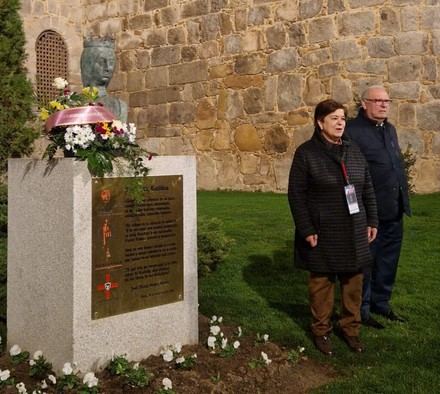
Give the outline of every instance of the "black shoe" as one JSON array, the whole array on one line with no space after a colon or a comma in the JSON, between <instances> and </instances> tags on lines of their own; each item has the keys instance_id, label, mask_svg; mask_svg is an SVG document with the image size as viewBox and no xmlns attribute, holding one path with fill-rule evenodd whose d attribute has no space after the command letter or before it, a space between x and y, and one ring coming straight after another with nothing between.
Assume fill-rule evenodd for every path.
<instances>
[{"instance_id":1,"label":"black shoe","mask_svg":"<svg viewBox=\"0 0 440 394\"><path fill-rule=\"evenodd\" d=\"M400 322L405 323L406 321L407 320L397 315L390 309L389 311L384 317L391 321Z\"/></svg>"},{"instance_id":2,"label":"black shoe","mask_svg":"<svg viewBox=\"0 0 440 394\"><path fill-rule=\"evenodd\" d=\"M362 319L362 325L373 328L378 329L383 329L386 327L372 317L371 316L366 319Z\"/></svg>"}]
</instances>

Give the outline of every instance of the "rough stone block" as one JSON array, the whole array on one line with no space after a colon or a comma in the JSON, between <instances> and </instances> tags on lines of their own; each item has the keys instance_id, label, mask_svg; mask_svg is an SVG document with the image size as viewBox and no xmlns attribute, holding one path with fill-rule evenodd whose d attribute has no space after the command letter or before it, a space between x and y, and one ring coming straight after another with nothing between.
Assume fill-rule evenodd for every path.
<instances>
[{"instance_id":1,"label":"rough stone block","mask_svg":"<svg viewBox=\"0 0 440 394\"><path fill-rule=\"evenodd\" d=\"M262 75L230 75L224 79L223 83L226 88L239 89L245 89L251 87L259 87L263 86L263 79Z\"/></svg>"},{"instance_id":2,"label":"rough stone block","mask_svg":"<svg viewBox=\"0 0 440 394\"><path fill-rule=\"evenodd\" d=\"M416 109L417 117L417 125L420 129L427 130L439 130L440 120L440 101L431 102L426 104L421 104L417 105L417 111Z\"/></svg>"},{"instance_id":3,"label":"rough stone block","mask_svg":"<svg viewBox=\"0 0 440 394\"><path fill-rule=\"evenodd\" d=\"M260 113L263 109L263 93L261 89L257 88L248 88L243 94L243 98L244 108L247 114L251 114Z\"/></svg>"},{"instance_id":4,"label":"rough stone block","mask_svg":"<svg viewBox=\"0 0 440 394\"><path fill-rule=\"evenodd\" d=\"M298 109L300 110L293 111L288 113L286 119L288 125L295 126L300 126L305 125L309 123L311 119L311 114L304 109Z\"/></svg>"},{"instance_id":5,"label":"rough stone block","mask_svg":"<svg viewBox=\"0 0 440 394\"><path fill-rule=\"evenodd\" d=\"M259 50L263 48L263 37L262 32L258 31L247 31L241 39L241 50L245 52L250 52Z\"/></svg>"},{"instance_id":6,"label":"rough stone block","mask_svg":"<svg viewBox=\"0 0 440 394\"><path fill-rule=\"evenodd\" d=\"M130 92L139 91L143 89L145 84L144 82L145 78L145 73L140 71L136 71L132 72L128 72L127 75L127 90Z\"/></svg>"},{"instance_id":7,"label":"rough stone block","mask_svg":"<svg viewBox=\"0 0 440 394\"><path fill-rule=\"evenodd\" d=\"M419 18L419 8L417 7L405 7L403 8L402 8L400 13L401 21L401 27L402 31L413 31L418 30Z\"/></svg>"},{"instance_id":8,"label":"rough stone block","mask_svg":"<svg viewBox=\"0 0 440 394\"><path fill-rule=\"evenodd\" d=\"M201 18L201 37L202 41L206 41L215 40L220 37L220 29L219 14L209 14Z\"/></svg>"},{"instance_id":9,"label":"rough stone block","mask_svg":"<svg viewBox=\"0 0 440 394\"><path fill-rule=\"evenodd\" d=\"M145 69L149 67L150 65L150 55L148 50L139 50L137 51L136 52L136 61L135 59L136 67L139 69Z\"/></svg>"},{"instance_id":10,"label":"rough stone block","mask_svg":"<svg viewBox=\"0 0 440 394\"><path fill-rule=\"evenodd\" d=\"M440 7L436 6L427 6L422 9L421 14L421 28L424 30L440 29Z\"/></svg>"},{"instance_id":11,"label":"rough stone block","mask_svg":"<svg viewBox=\"0 0 440 394\"><path fill-rule=\"evenodd\" d=\"M213 146L212 144L213 149L218 150L226 150L230 149L231 145L231 141L230 140L231 136L230 125L229 127L229 122L223 121L217 121L215 125L216 129L214 137Z\"/></svg>"},{"instance_id":12,"label":"rough stone block","mask_svg":"<svg viewBox=\"0 0 440 394\"><path fill-rule=\"evenodd\" d=\"M281 74L278 79L277 96L278 110L282 112L287 112L297 109L301 104L301 100L303 88L302 85L302 77L298 75L291 75Z\"/></svg>"},{"instance_id":13,"label":"rough stone block","mask_svg":"<svg viewBox=\"0 0 440 394\"><path fill-rule=\"evenodd\" d=\"M168 85L168 72L166 68L158 67L160 68L149 68L146 72L145 74L146 78L146 88L150 89L154 88L163 87Z\"/></svg>"},{"instance_id":14,"label":"rough stone block","mask_svg":"<svg viewBox=\"0 0 440 394\"><path fill-rule=\"evenodd\" d=\"M289 45L289 46L296 47L298 47L306 43L306 38L305 34L304 25L303 23L295 23L288 27Z\"/></svg>"},{"instance_id":15,"label":"rough stone block","mask_svg":"<svg viewBox=\"0 0 440 394\"><path fill-rule=\"evenodd\" d=\"M120 67L121 71L129 71L133 70L135 62L135 55L133 51L122 51L120 55Z\"/></svg>"},{"instance_id":16,"label":"rough stone block","mask_svg":"<svg viewBox=\"0 0 440 394\"><path fill-rule=\"evenodd\" d=\"M145 0L144 3L144 11L152 11L157 9L160 8L166 7L168 4L168 0Z\"/></svg>"},{"instance_id":17,"label":"rough stone block","mask_svg":"<svg viewBox=\"0 0 440 394\"><path fill-rule=\"evenodd\" d=\"M323 64L319 66L318 70L318 74L320 78L325 78L336 75L340 72L339 67L339 63L329 63L327 64Z\"/></svg>"},{"instance_id":18,"label":"rough stone block","mask_svg":"<svg viewBox=\"0 0 440 394\"><path fill-rule=\"evenodd\" d=\"M240 151L251 152L256 152L262 149L262 143L259 137L256 129L253 125L249 124L244 124L237 127L234 134L234 140L237 147Z\"/></svg>"},{"instance_id":19,"label":"rough stone block","mask_svg":"<svg viewBox=\"0 0 440 394\"><path fill-rule=\"evenodd\" d=\"M224 36L232 33L233 31L233 27L232 20L230 15L225 13L220 13L219 15L219 19L221 35Z\"/></svg>"},{"instance_id":20,"label":"rough stone block","mask_svg":"<svg viewBox=\"0 0 440 394\"><path fill-rule=\"evenodd\" d=\"M228 90L224 90L220 92L218 100L218 118L222 120L224 119L231 120L241 116L243 113L243 103L241 95L236 91Z\"/></svg>"},{"instance_id":21,"label":"rough stone block","mask_svg":"<svg viewBox=\"0 0 440 394\"><path fill-rule=\"evenodd\" d=\"M219 50L217 41L209 41L201 44L199 48L199 55L200 59L209 59L216 58L219 54Z\"/></svg>"},{"instance_id":22,"label":"rough stone block","mask_svg":"<svg viewBox=\"0 0 440 394\"><path fill-rule=\"evenodd\" d=\"M298 64L298 54L295 48L289 48L273 52L269 56L267 70L270 72L280 72L285 71L292 70L296 68Z\"/></svg>"},{"instance_id":23,"label":"rough stone block","mask_svg":"<svg viewBox=\"0 0 440 394\"><path fill-rule=\"evenodd\" d=\"M183 61L186 62L190 62L196 59L197 55L197 48L194 46L188 46L186 47L182 47L181 50L181 56Z\"/></svg>"},{"instance_id":24,"label":"rough stone block","mask_svg":"<svg viewBox=\"0 0 440 394\"><path fill-rule=\"evenodd\" d=\"M186 103L171 103L169 110L169 119L171 124L184 124L194 122L195 108L193 103L184 102Z\"/></svg>"},{"instance_id":25,"label":"rough stone block","mask_svg":"<svg viewBox=\"0 0 440 394\"><path fill-rule=\"evenodd\" d=\"M322 48L324 49L319 49L310 51L303 54L301 60L301 64L305 66L318 65L320 65L328 62L331 60L331 56L330 51L328 48Z\"/></svg>"},{"instance_id":26,"label":"rough stone block","mask_svg":"<svg viewBox=\"0 0 440 394\"><path fill-rule=\"evenodd\" d=\"M350 9L351 8L357 8L366 6L381 5L383 4L383 0L349 0Z\"/></svg>"},{"instance_id":27,"label":"rough stone block","mask_svg":"<svg viewBox=\"0 0 440 394\"><path fill-rule=\"evenodd\" d=\"M265 79L264 84L265 99L264 103L264 107L266 111L273 111L275 108L277 101L277 77L275 76L270 76Z\"/></svg>"},{"instance_id":28,"label":"rough stone block","mask_svg":"<svg viewBox=\"0 0 440 394\"><path fill-rule=\"evenodd\" d=\"M332 14L339 12L345 11L345 9L344 0L328 0L328 13L329 15Z\"/></svg>"},{"instance_id":29,"label":"rough stone block","mask_svg":"<svg viewBox=\"0 0 440 394\"><path fill-rule=\"evenodd\" d=\"M196 126L200 129L206 129L215 127L217 116L217 108L210 99L204 99L199 101L196 111Z\"/></svg>"},{"instance_id":30,"label":"rough stone block","mask_svg":"<svg viewBox=\"0 0 440 394\"><path fill-rule=\"evenodd\" d=\"M184 3L182 7L182 18L188 18L202 15L206 15L209 11L209 2L205 0L195 0L197 1L187 2L189 3Z\"/></svg>"},{"instance_id":31,"label":"rough stone block","mask_svg":"<svg viewBox=\"0 0 440 394\"><path fill-rule=\"evenodd\" d=\"M229 5L229 0L210 0L211 2L211 12L218 12L225 8L227 8Z\"/></svg>"},{"instance_id":32,"label":"rough stone block","mask_svg":"<svg viewBox=\"0 0 440 394\"><path fill-rule=\"evenodd\" d=\"M142 41L141 37L132 34L127 32L122 32L120 36L118 43L118 49L121 50L136 49L140 47L142 43Z\"/></svg>"},{"instance_id":33,"label":"rough stone block","mask_svg":"<svg viewBox=\"0 0 440 394\"><path fill-rule=\"evenodd\" d=\"M232 64L228 64L224 63L219 65L211 66L209 69L209 77L210 79L223 78L233 73L233 68Z\"/></svg>"},{"instance_id":34,"label":"rough stone block","mask_svg":"<svg viewBox=\"0 0 440 394\"><path fill-rule=\"evenodd\" d=\"M143 92L139 92L131 93L129 96L129 106L132 107L144 107L148 105L148 93L145 91L141 91Z\"/></svg>"},{"instance_id":35,"label":"rough stone block","mask_svg":"<svg viewBox=\"0 0 440 394\"><path fill-rule=\"evenodd\" d=\"M387 58L395 56L394 41L392 37L373 37L367 40L367 45L368 53L370 57L377 58Z\"/></svg>"},{"instance_id":36,"label":"rough stone block","mask_svg":"<svg viewBox=\"0 0 440 394\"><path fill-rule=\"evenodd\" d=\"M324 99L324 91L323 86L321 82L318 78L312 76L307 78L305 86L303 98L305 103L309 105L315 105Z\"/></svg>"},{"instance_id":37,"label":"rough stone block","mask_svg":"<svg viewBox=\"0 0 440 394\"><path fill-rule=\"evenodd\" d=\"M276 9L276 15L277 19L278 19L291 22L292 21L296 21L298 16L298 9L297 5L293 2L289 1L287 1L283 3Z\"/></svg>"},{"instance_id":38,"label":"rough stone block","mask_svg":"<svg viewBox=\"0 0 440 394\"><path fill-rule=\"evenodd\" d=\"M432 38L432 50L434 55L440 55L440 30L436 30L431 32Z\"/></svg>"},{"instance_id":39,"label":"rough stone block","mask_svg":"<svg viewBox=\"0 0 440 394\"><path fill-rule=\"evenodd\" d=\"M188 43L199 43L201 39L201 27L199 22L192 20L186 22L187 34Z\"/></svg>"},{"instance_id":40,"label":"rough stone block","mask_svg":"<svg viewBox=\"0 0 440 394\"><path fill-rule=\"evenodd\" d=\"M308 22L309 34L308 38L310 43L316 43L330 40L336 37L336 33L335 26L332 17L322 17L324 18L319 18L312 20Z\"/></svg>"},{"instance_id":41,"label":"rough stone block","mask_svg":"<svg viewBox=\"0 0 440 394\"><path fill-rule=\"evenodd\" d=\"M223 37L224 54L235 54L240 52L241 46L241 39L240 35L230 35Z\"/></svg>"},{"instance_id":42,"label":"rough stone block","mask_svg":"<svg viewBox=\"0 0 440 394\"><path fill-rule=\"evenodd\" d=\"M275 125L270 129L266 131L265 136L264 145L265 151L270 154L275 153L285 153L288 149L290 142L289 136L285 131L281 125Z\"/></svg>"},{"instance_id":43,"label":"rough stone block","mask_svg":"<svg viewBox=\"0 0 440 394\"><path fill-rule=\"evenodd\" d=\"M154 30L148 31L147 36L145 41L147 46L150 47L165 45L166 43L166 30L162 29L163 30Z\"/></svg>"},{"instance_id":44,"label":"rough stone block","mask_svg":"<svg viewBox=\"0 0 440 394\"><path fill-rule=\"evenodd\" d=\"M148 98L148 104L160 104L178 101L182 100L181 99L181 87L163 87L165 88L152 89L147 92Z\"/></svg>"},{"instance_id":45,"label":"rough stone block","mask_svg":"<svg viewBox=\"0 0 440 394\"><path fill-rule=\"evenodd\" d=\"M176 137L181 135L181 129L178 127L174 127L154 126L150 126L149 128L148 126L146 133L146 137L151 138L165 138Z\"/></svg>"},{"instance_id":46,"label":"rough stone block","mask_svg":"<svg viewBox=\"0 0 440 394\"><path fill-rule=\"evenodd\" d=\"M211 149L211 146L213 142L214 136L213 131L211 130L204 130L202 131L197 133L193 139L193 143L195 147L198 151L206 151Z\"/></svg>"},{"instance_id":47,"label":"rough stone block","mask_svg":"<svg viewBox=\"0 0 440 394\"><path fill-rule=\"evenodd\" d=\"M286 41L286 32L282 23L278 23L266 29L266 38L268 45L269 48L276 49L280 49L285 45Z\"/></svg>"},{"instance_id":48,"label":"rough stone block","mask_svg":"<svg viewBox=\"0 0 440 394\"><path fill-rule=\"evenodd\" d=\"M234 17L235 23L235 27L236 31L242 31L247 29L247 9L239 9L235 11Z\"/></svg>"},{"instance_id":49,"label":"rough stone block","mask_svg":"<svg viewBox=\"0 0 440 394\"><path fill-rule=\"evenodd\" d=\"M197 61L195 62L187 63L183 64L175 65L169 67L169 76L170 84L180 84L192 82L204 81L208 79L208 69L206 61Z\"/></svg>"},{"instance_id":50,"label":"rough stone block","mask_svg":"<svg viewBox=\"0 0 440 394\"><path fill-rule=\"evenodd\" d=\"M257 172L260 160L259 156L256 155L252 153L240 153L240 172L243 174L254 174Z\"/></svg>"},{"instance_id":51,"label":"rough stone block","mask_svg":"<svg viewBox=\"0 0 440 394\"><path fill-rule=\"evenodd\" d=\"M216 166L216 161L212 157L202 153L197 155L197 190L218 190L218 185L216 175L217 171Z\"/></svg>"},{"instance_id":52,"label":"rough stone block","mask_svg":"<svg viewBox=\"0 0 440 394\"><path fill-rule=\"evenodd\" d=\"M434 99L440 99L440 85L434 85L429 87L429 91L431 95Z\"/></svg>"},{"instance_id":53,"label":"rough stone block","mask_svg":"<svg viewBox=\"0 0 440 394\"><path fill-rule=\"evenodd\" d=\"M395 44L397 54L401 55L405 55L422 54L426 53L428 48L428 35L424 32L405 32L397 35L396 40L396 46Z\"/></svg>"},{"instance_id":54,"label":"rough stone block","mask_svg":"<svg viewBox=\"0 0 440 394\"><path fill-rule=\"evenodd\" d=\"M254 7L249 9L247 23L249 25L260 25L264 24L265 20L265 19L270 17L270 10L268 6L262 6L258 7Z\"/></svg>"},{"instance_id":55,"label":"rough stone block","mask_svg":"<svg viewBox=\"0 0 440 394\"><path fill-rule=\"evenodd\" d=\"M368 60L360 60L347 62L345 65L347 71L355 73L363 73L368 74L385 75L387 72L387 65L385 60L381 59L370 59Z\"/></svg>"},{"instance_id":56,"label":"rough stone block","mask_svg":"<svg viewBox=\"0 0 440 394\"><path fill-rule=\"evenodd\" d=\"M380 11L380 30L382 35L394 34L400 32L400 22L398 10L391 8L382 8Z\"/></svg>"},{"instance_id":57,"label":"rough stone block","mask_svg":"<svg viewBox=\"0 0 440 394\"><path fill-rule=\"evenodd\" d=\"M140 14L142 15L137 15L129 19L129 25L130 29L137 30L147 29L151 27L152 25L152 19L150 15L148 14Z\"/></svg>"},{"instance_id":58,"label":"rough stone block","mask_svg":"<svg viewBox=\"0 0 440 394\"><path fill-rule=\"evenodd\" d=\"M440 165L436 162L430 159L419 158L416 164L418 170L416 176L415 181L417 185L416 191L419 193L425 193L432 192L433 190L437 191L440 189L438 185L440 184Z\"/></svg>"},{"instance_id":59,"label":"rough stone block","mask_svg":"<svg viewBox=\"0 0 440 394\"><path fill-rule=\"evenodd\" d=\"M339 102L344 104L352 102L353 97L351 84L349 80L337 76L331 78L331 97L335 100Z\"/></svg>"},{"instance_id":60,"label":"rough stone block","mask_svg":"<svg viewBox=\"0 0 440 394\"><path fill-rule=\"evenodd\" d=\"M419 79L422 68L421 60L420 57L414 56L401 56L389 60L389 81L393 82L414 81Z\"/></svg>"},{"instance_id":61,"label":"rough stone block","mask_svg":"<svg viewBox=\"0 0 440 394\"><path fill-rule=\"evenodd\" d=\"M301 19L308 19L317 16L320 12L322 8L323 2L322 0L303 0L299 2L299 15Z\"/></svg>"},{"instance_id":62,"label":"rough stone block","mask_svg":"<svg viewBox=\"0 0 440 394\"><path fill-rule=\"evenodd\" d=\"M151 66L160 66L174 64L180 61L180 46L169 46L167 47L159 47L153 48L151 55Z\"/></svg>"},{"instance_id":63,"label":"rough stone block","mask_svg":"<svg viewBox=\"0 0 440 394\"><path fill-rule=\"evenodd\" d=\"M179 8L177 7L168 7L160 10L160 17L161 25L164 26L172 25L178 22L179 18Z\"/></svg>"},{"instance_id":64,"label":"rough stone block","mask_svg":"<svg viewBox=\"0 0 440 394\"><path fill-rule=\"evenodd\" d=\"M338 40L331 43L332 56L334 61L345 60L355 58L360 58L362 54L361 49L357 44L355 40Z\"/></svg>"},{"instance_id":65,"label":"rough stone block","mask_svg":"<svg viewBox=\"0 0 440 394\"><path fill-rule=\"evenodd\" d=\"M257 74L261 72L264 68L264 58L259 54L251 54L253 55L237 56L234 67L236 73L241 74Z\"/></svg>"},{"instance_id":66,"label":"rough stone block","mask_svg":"<svg viewBox=\"0 0 440 394\"><path fill-rule=\"evenodd\" d=\"M167 33L168 43L172 45L179 44L186 44L185 31L182 27L177 27L175 28L170 28Z\"/></svg>"},{"instance_id":67,"label":"rough stone block","mask_svg":"<svg viewBox=\"0 0 440 394\"><path fill-rule=\"evenodd\" d=\"M440 155L440 133L436 133L433 137L432 144L432 152L437 155Z\"/></svg>"},{"instance_id":68,"label":"rough stone block","mask_svg":"<svg viewBox=\"0 0 440 394\"><path fill-rule=\"evenodd\" d=\"M167 104L162 104L160 105L153 105L149 106L144 110L140 110L138 117L138 125L146 125L163 126L169 124L168 109Z\"/></svg>"},{"instance_id":69,"label":"rough stone block","mask_svg":"<svg viewBox=\"0 0 440 394\"><path fill-rule=\"evenodd\" d=\"M416 115L415 104L411 103L403 103L399 105L399 116L398 114L399 125L405 126L408 127L414 127L416 124Z\"/></svg>"},{"instance_id":70,"label":"rough stone block","mask_svg":"<svg viewBox=\"0 0 440 394\"><path fill-rule=\"evenodd\" d=\"M375 27L375 16L373 11L362 11L358 12L345 13L338 17L339 34L343 35L359 35L369 33L374 31Z\"/></svg>"}]
</instances>

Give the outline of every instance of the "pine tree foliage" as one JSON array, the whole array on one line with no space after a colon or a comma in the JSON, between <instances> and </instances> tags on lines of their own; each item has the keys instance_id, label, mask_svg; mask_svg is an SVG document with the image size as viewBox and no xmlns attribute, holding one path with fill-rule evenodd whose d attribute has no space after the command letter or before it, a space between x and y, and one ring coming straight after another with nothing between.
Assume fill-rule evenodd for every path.
<instances>
[{"instance_id":1,"label":"pine tree foliage","mask_svg":"<svg viewBox=\"0 0 440 394\"><path fill-rule=\"evenodd\" d=\"M34 97L32 86L26 75L24 67L25 54L24 50L25 38L19 13L20 5L20 0L0 0L0 173L5 172L8 157L19 157L32 151L32 143L39 135L26 123L33 118L32 108Z\"/></svg>"}]
</instances>

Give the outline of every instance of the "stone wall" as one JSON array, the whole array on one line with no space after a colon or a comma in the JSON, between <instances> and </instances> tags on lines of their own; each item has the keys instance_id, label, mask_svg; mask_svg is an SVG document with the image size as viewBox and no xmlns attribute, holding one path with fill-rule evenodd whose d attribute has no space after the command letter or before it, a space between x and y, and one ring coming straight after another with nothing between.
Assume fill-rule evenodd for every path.
<instances>
[{"instance_id":1,"label":"stone wall","mask_svg":"<svg viewBox=\"0 0 440 394\"><path fill-rule=\"evenodd\" d=\"M415 182L417 192L440 191L440 1L436 0L188 0L139 0L127 1L83 0L82 30L85 35L112 35L117 41L118 67L111 83L111 90L129 102L130 119L138 124L140 143L158 154L196 154L198 161L198 187L204 189L228 189L285 191L289 168L295 148L310 136L312 131L311 117L314 105L321 100L330 97L347 104L353 116L361 91L370 84L385 84L393 100L390 119L397 125L403 151L410 143L417 156ZM48 4L52 1L31 0L23 4Z\"/></svg>"}]
</instances>

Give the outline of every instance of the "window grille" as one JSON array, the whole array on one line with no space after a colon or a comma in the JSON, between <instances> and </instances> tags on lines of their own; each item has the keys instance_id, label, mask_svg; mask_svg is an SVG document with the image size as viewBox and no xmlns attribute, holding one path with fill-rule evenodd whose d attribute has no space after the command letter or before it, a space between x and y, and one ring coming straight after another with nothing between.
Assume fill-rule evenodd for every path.
<instances>
[{"instance_id":1,"label":"window grille","mask_svg":"<svg viewBox=\"0 0 440 394\"><path fill-rule=\"evenodd\" d=\"M59 33L51 30L46 30L39 35L36 44L36 70L37 96L40 103L45 104L59 95L59 91L51 85L56 77L62 77L68 80L68 57L67 48L63 39Z\"/></svg>"}]
</instances>

